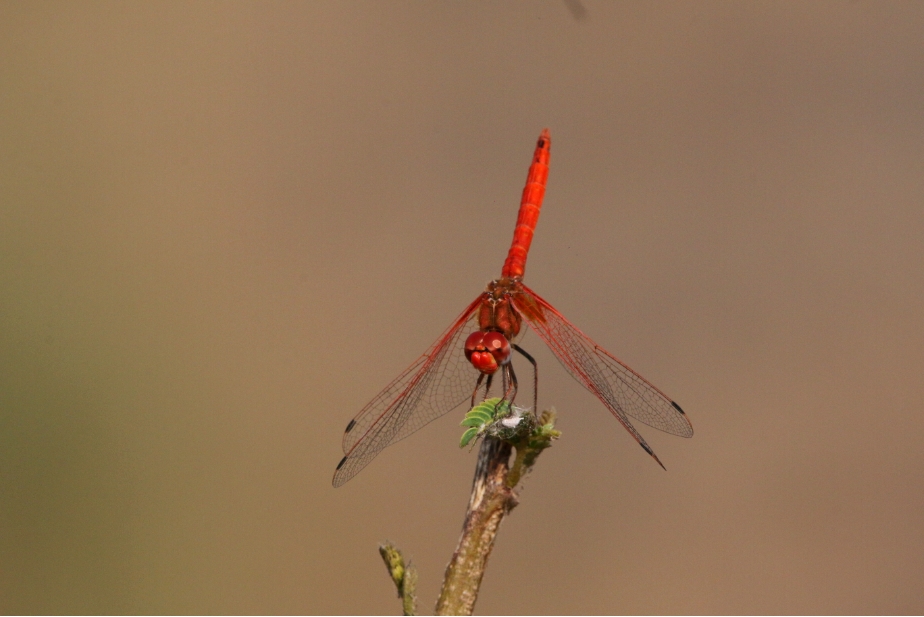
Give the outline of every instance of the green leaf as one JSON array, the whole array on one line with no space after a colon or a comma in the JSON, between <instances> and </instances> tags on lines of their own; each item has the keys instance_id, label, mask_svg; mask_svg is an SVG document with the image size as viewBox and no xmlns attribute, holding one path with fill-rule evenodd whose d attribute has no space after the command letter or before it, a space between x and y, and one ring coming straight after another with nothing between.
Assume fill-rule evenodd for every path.
<instances>
[{"instance_id":1,"label":"green leaf","mask_svg":"<svg viewBox=\"0 0 924 617\"><path fill-rule=\"evenodd\" d=\"M484 400L473 408L470 412L477 412L489 415L493 418L495 414L495 410L500 399L496 398Z\"/></svg>"},{"instance_id":2,"label":"green leaf","mask_svg":"<svg viewBox=\"0 0 924 617\"><path fill-rule=\"evenodd\" d=\"M463 448L469 444L475 436L479 434L479 429L474 427L468 429L464 432L460 442L460 448Z\"/></svg>"},{"instance_id":3,"label":"green leaf","mask_svg":"<svg viewBox=\"0 0 924 617\"><path fill-rule=\"evenodd\" d=\"M462 436L460 447L467 445L477 436L489 431L496 421L509 415L511 407L509 402L498 398L491 398L480 403L467 412L460 425L468 428Z\"/></svg>"},{"instance_id":4,"label":"green leaf","mask_svg":"<svg viewBox=\"0 0 924 617\"><path fill-rule=\"evenodd\" d=\"M503 402L499 399L490 399L490 401L495 401L494 406L494 417L495 419L503 417L509 415L510 411L510 402L505 400Z\"/></svg>"},{"instance_id":5,"label":"green leaf","mask_svg":"<svg viewBox=\"0 0 924 617\"><path fill-rule=\"evenodd\" d=\"M488 423L492 418L485 418L481 415L470 412L468 413L460 424L461 426L476 427L482 426Z\"/></svg>"}]
</instances>

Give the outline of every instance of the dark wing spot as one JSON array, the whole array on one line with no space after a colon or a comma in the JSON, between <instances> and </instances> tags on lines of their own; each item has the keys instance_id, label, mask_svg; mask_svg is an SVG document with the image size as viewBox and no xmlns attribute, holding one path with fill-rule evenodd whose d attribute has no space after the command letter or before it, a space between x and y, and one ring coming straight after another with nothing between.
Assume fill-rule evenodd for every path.
<instances>
[{"instance_id":1,"label":"dark wing spot","mask_svg":"<svg viewBox=\"0 0 924 617\"><path fill-rule=\"evenodd\" d=\"M339 471L345 463L347 461L347 457L345 455L340 462L338 464L336 470Z\"/></svg>"},{"instance_id":2,"label":"dark wing spot","mask_svg":"<svg viewBox=\"0 0 924 617\"><path fill-rule=\"evenodd\" d=\"M352 419L348 424L345 430L345 433L349 433L351 430L355 425L356 424L355 419Z\"/></svg>"},{"instance_id":3,"label":"dark wing spot","mask_svg":"<svg viewBox=\"0 0 924 617\"><path fill-rule=\"evenodd\" d=\"M648 445L644 443L640 443L641 447L650 455L654 455L652 450Z\"/></svg>"},{"instance_id":4,"label":"dark wing spot","mask_svg":"<svg viewBox=\"0 0 924 617\"><path fill-rule=\"evenodd\" d=\"M678 411L682 414L685 415L685 413L679 405L675 402L671 401L671 405Z\"/></svg>"}]
</instances>

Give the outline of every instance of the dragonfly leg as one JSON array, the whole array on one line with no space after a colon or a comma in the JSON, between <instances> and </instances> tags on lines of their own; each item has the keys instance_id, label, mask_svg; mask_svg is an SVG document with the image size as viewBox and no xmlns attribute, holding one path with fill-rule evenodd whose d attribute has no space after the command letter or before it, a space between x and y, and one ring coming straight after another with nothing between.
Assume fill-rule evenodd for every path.
<instances>
[{"instance_id":1,"label":"dragonfly leg","mask_svg":"<svg viewBox=\"0 0 924 617\"><path fill-rule=\"evenodd\" d=\"M513 344L512 346L515 350L526 358L533 366L534 380L534 401L533 414L538 416L538 370L537 363L534 358L517 344Z\"/></svg>"},{"instance_id":2,"label":"dragonfly leg","mask_svg":"<svg viewBox=\"0 0 924 617\"><path fill-rule=\"evenodd\" d=\"M508 362L503 367L504 394L502 400L507 401L512 405L518 390L518 383L512 364Z\"/></svg>"},{"instance_id":3,"label":"dragonfly leg","mask_svg":"<svg viewBox=\"0 0 924 617\"><path fill-rule=\"evenodd\" d=\"M485 375L484 373L480 373L475 386L472 396L471 407L474 408L476 404L475 403L479 388L480 388L483 381L484 381ZM490 385L490 377L489 375L488 384L488 388Z\"/></svg>"}]
</instances>

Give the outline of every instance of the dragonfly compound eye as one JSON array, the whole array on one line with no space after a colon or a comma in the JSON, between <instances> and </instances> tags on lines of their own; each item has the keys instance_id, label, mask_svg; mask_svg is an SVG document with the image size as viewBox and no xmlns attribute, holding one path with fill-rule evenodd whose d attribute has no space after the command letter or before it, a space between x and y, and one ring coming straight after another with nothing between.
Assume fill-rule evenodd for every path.
<instances>
[{"instance_id":1,"label":"dragonfly compound eye","mask_svg":"<svg viewBox=\"0 0 924 617\"><path fill-rule=\"evenodd\" d=\"M467 338L464 349L466 357L476 369L486 374L493 374L503 364L510 360L511 348L509 342L504 335L498 332L483 332L479 331L473 333Z\"/></svg>"}]
</instances>

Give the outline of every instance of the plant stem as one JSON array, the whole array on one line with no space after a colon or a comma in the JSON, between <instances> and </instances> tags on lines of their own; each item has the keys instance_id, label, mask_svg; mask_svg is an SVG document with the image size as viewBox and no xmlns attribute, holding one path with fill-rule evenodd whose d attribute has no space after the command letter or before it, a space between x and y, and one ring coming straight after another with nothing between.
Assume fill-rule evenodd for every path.
<instances>
[{"instance_id":1,"label":"plant stem","mask_svg":"<svg viewBox=\"0 0 924 617\"><path fill-rule=\"evenodd\" d=\"M487 562L502 519L519 503L512 487L507 485L508 463L512 448L511 443L487 436L481 444L471 495L461 537L451 560L447 566L442 589L436 607L436 615L471 615L473 610Z\"/></svg>"}]
</instances>

